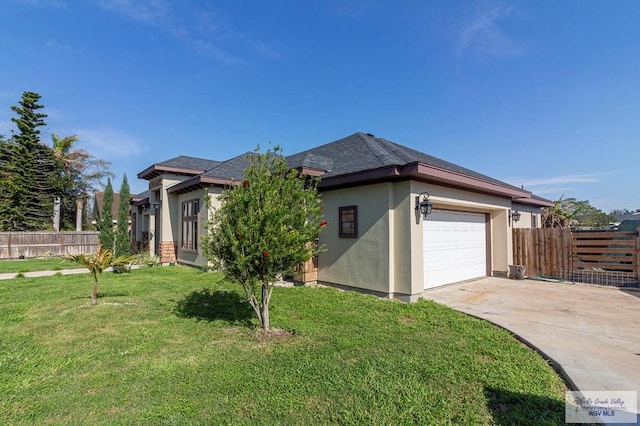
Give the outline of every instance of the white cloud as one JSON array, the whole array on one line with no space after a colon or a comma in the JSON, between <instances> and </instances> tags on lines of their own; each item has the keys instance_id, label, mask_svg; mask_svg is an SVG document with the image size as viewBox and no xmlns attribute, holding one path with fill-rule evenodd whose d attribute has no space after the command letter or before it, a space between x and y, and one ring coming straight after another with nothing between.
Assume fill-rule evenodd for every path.
<instances>
[{"instance_id":1,"label":"white cloud","mask_svg":"<svg viewBox=\"0 0 640 426\"><path fill-rule=\"evenodd\" d=\"M268 58L274 59L278 58L278 53L261 41L257 41L233 29L224 15L198 2L188 1L179 8L172 2L164 0L99 0L99 5L104 9L120 15L124 17L158 29L165 32L175 39L202 55L209 55L220 62L229 64L238 62L239 58L236 53L231 53L228 47L234 43L248 46L256 53Z\"/></svg>"},{"instance_id":2,"label":"white cloud","mask_svg":"<svg viewBox=\"0 0 640 426\"><path fill-rule=\"evenodd\" d=\"M602 175L602 172L597 174L571 175L549 177L532 179L528 180L526 179L521 182L521 185L528 187L542 186L573 183L594 183L600 181L599 175Z\"/></svg>"},{"instance_id":3,"label":"white cloud","mask_svg":"<svg viewBox=\"0 0 640 426\"><path fill-rule=\"evenodd\" d=\"M103 8L120 14L134 20L154 25L159 25L166 21L170 18L170 6L166 1L162 0L101 0L99 3Z\"/></svg>"},{"instance_id":4,"label":"white cloud","mask_svg":"<svg viewBox=\"0 0 640 426\"><path fill-rule=\"evenodd\" d=\"M108 127L103 127L96 129L72 129L70 133L78 136L78 142L79 146L85 149L91 154L99 158L110 160L114 158L124 158L138 155L146 151L142 142L135 137Z\"/></svg>"},{"instance_id":5,"label":"white cloud","mask_svg":"<svg viewBox=\"0 0 640 426\"><path fill-rule=\"evenodd\" d=\"M508 57L521 55L524 51L524 46L513 37L508 35L501 25L503 23L513 19L519 15L513 6L501 3L481 2L470 20L460 31L457 52L458 58L470 54L480 57Z\"/></svg>"}]
</instances>

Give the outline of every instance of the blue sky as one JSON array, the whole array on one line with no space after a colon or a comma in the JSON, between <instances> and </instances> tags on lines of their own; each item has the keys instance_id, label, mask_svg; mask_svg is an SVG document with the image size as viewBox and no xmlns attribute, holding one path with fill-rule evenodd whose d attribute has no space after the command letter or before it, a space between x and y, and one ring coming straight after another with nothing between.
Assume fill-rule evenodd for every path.
<instances>
[{"instance_id":1,"label":"blue sky","mask_svg":"<svg viewBox=\"0 0 640 426\"><path fill-rule=\"evenodd\" d=\"M524 188L547 198L576 197L606 211L616 208L640 208L640 149L640 2L570 0L561 2L511 1L241 0L3 0L0 4L0 133L8 135L12 129L10 105L17 105L23 91L38 91L48 117L42 140L50 141L50 134L79 136L79 147L111 162L116 190L126 172L134 192L144 191L146 182L137 180L136 174L152 164L181 154L223 160L274 142L289 155L363 130Z\"/></svg>"}]
</instances>

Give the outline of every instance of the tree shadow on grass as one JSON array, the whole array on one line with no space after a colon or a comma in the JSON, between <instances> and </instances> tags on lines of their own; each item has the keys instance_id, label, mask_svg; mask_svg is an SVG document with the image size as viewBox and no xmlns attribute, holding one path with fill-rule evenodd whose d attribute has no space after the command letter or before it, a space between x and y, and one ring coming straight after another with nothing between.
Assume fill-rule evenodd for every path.
<instances>
[{"instance_id":1,"label":"tree shadow on grass","mask_svg":"<svg viewBox=\"0 0 640 426\"><path fill-rule=\"evenodd\" d=\"M487 400L487 405L492 414L495 424L500 425L534 424L545 425L550 425L565 424L565 407L564 400L559 400L541 396L519 393L491 387L485 387L485 393Z\"/></svg>"},{"instance_id":2,"label":"tree shadow on grass","mask_svg":"<svg viewBox=\"0 0 640 426\"><path fill-rule=\"evenodd\" d=\"M198 320L208 321L221 320L234 324L241 324L247 326L252 326L251 320L254 316L254 312L250 305L235 292L225 291L213 291L207 288L201 290L192 292L175 304L174 313L178 316L184 318L194 318Z\"/></svg>"}]
</instances>

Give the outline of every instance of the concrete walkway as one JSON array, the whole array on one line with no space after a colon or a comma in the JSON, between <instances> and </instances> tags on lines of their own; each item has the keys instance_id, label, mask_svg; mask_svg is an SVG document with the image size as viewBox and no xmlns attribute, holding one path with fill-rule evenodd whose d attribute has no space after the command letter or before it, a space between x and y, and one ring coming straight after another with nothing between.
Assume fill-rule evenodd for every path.
<instances>
[{"instance_id":1,"label":"concrete walkway","mask_svg":"<svg viewBox=\"0 0 640 426\"><path fill-rule=\"evenodd\" d=\"M519 281L497 278L487 278L479 280L426 290L423 296L452 308L489 321L509 330L537 349L560 370L573 390L590 391L637 391L640 395L640 290L624 290L576 284L561 284L527 280Z\"/></svg>"},{"instance_id":2,"label":"concrete walkway","mask_svg":"<svg viewBox=\"0 0 640 426\"><path fill-rule=\"evenodd\" d=\"M86 268L79 268L75 269L66 269L54 271L50 270L46 271L38 271L20 273L27 278L38 277L48 277L58 275L88 274L91 272ZM0 274L0 280L16 279L19 274L14 272L12 273L4 273ZM142 266L138 265L131 265L131 269L138 269ZM112 268L108 268L104 271L112 271Z\"/></svg>"},{"instance_id":3,"label":"concrete walkway","mask_svg":"<svg viewBox=\"0 0 640 426\"><path fill-rule=\"evenodd\" d=\"M65 275L78 274L89 273L89 270L85 268L79 269L68 269L53 271L40 271L26 272L22 273L23 276L28 278L37 277L43 277L54 276L57 274ZM20 273L4 273L0 274L0 280L4 280L17 278Z\"/></svg>"}]
</instances>

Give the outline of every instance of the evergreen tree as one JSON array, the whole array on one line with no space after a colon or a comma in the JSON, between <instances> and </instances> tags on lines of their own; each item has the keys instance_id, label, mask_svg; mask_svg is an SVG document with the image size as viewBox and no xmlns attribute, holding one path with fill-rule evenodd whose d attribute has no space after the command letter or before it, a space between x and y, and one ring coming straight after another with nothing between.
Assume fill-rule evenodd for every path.
<instances>
[{"instance_id":1,"label":"evergreen tree","mask_svg":"<svg viewBox=\"0 0 640 426\"><path fill-rule=\"evenodd\" d=\"M117 220L115 239L115 256L117 257L131 255L131 247L129 229L129 221L130 215L129 211L130 189L128 183L126 174L125 174L119 191L120 203L119 201Z\"/></svg>"},{"instance_id":2,"label":"evergreen tree","mask_svg":"<svg viewBox=\"0 0 640 426\"><path fill-rule=\"evenodd\" d=\"M2 186L3 194L1 198L2 204L0 208L0 229L7 231L26 231L47 229L51 226L52 211L54 192L52 174L55 169L52 153L50 148L40 143L40 127L45 125L47 115L37 111L44 106L37 103L41 96L33 92L24 92L18 106L11 106L11 109L19 116L12 119L19 131L12 136L11 141L3 141L0 153L2 168Z\"/></svg>"},{"instance_id":3,"label":"evergreen tree","mask_svg":"<svg viewBox=\"0 0 640 426\"><path fill-rule=\"evenodd\" d=\"M18 175L15 168L15 155L16 147L14 142L6 139L3 135L0 135L0 231L8 231L14 229L14 221L16 218L13 199L15 195L15 179Z\"/></svg>"},{"instance_id":4,"label":"evergreen tree","mask_svg":"<svg viewBox=\"0 0 640 426\"><path fill-rule=\"evenodd\" d=\"M113 218L112 211L114 199L114 193L110 178L109 177L103 195L102 215L98 223L99 235L99 240L102 247L109 250L113 251L114 245Z\"/></svg>"}]
</instances>

